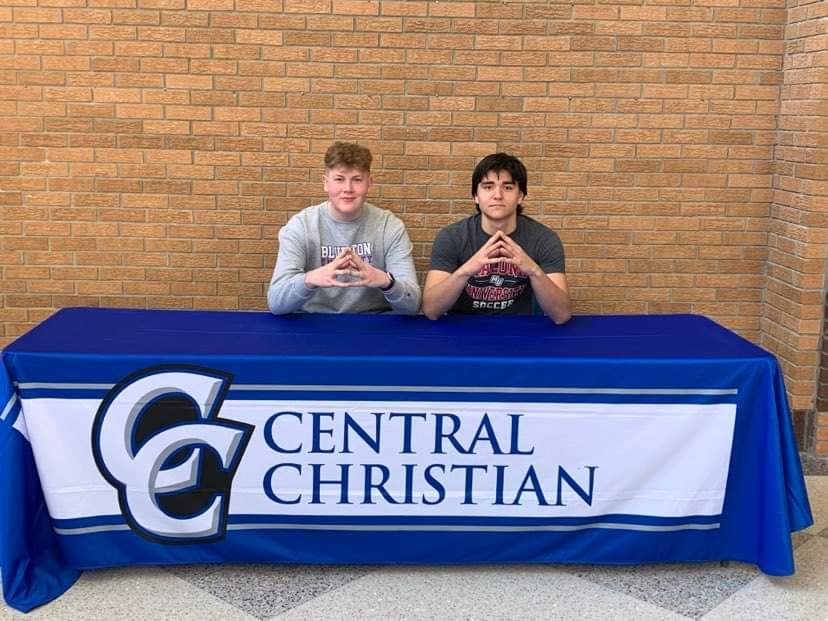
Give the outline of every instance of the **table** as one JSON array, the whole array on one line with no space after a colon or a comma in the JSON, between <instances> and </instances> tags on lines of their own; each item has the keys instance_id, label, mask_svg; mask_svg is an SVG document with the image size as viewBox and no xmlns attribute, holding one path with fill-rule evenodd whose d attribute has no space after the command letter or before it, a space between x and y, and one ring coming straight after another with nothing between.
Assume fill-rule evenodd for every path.
<instances>
[{"instance_id":1,"label":"table","mask_svg":"<svg viewBox=\"0 0 828 621\"><path fill-rule=\"evenodd\" d=\"M783 575L794 572L790 534L812 523L782 377L774 356L702 316L577 316L561 327L542 317L449 317L433 323L422 317L301 315L278 317L256 312L209 312L73 308L61 310L4 349L0 376L0 550L4 596L9 605L25 611L57 597L76 580L81 570L124 565L222 562L333 563L634 563L734 560L757 564L765 573Z\"/></svg>"}]
</instances>

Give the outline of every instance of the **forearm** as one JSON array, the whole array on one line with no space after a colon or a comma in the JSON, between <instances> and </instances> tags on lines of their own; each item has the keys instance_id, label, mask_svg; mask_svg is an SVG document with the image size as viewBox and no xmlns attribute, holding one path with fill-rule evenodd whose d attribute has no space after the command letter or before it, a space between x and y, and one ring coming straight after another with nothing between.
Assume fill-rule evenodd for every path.
<instances>
[{"instance_id":1,"label":"forearm","mask_svg":"<svg viewBox=\"0 0 828 621\"><path fill-rule=\"evenodd\" d=\"M549 275L540 272L539 274L531 276L530 279L535 297L544 314L548 316L557 324L563 324L571 318L571 301L564 280L560 285L555 283ZM565 278L562 274L561 277Z\"/></svg>"},{"instance_id":2,"label":"forearm","mask_svg":"<svg viewBox=\"0 0 828 621\"><path fill-rule=\"evenodd\" d=\"M442 272L430 272L423 293L422 311L430 319L437 319L447 312L456 303L469 278L459 269L452 273Z\"/></svg>"},{"instance_id":3,"label":"forearm","mask_svg":"<svg viewBox=\"0 0 828 621\"><path fill-rule=\"evenodd\" d=\"M295 312L301 308L306 302L312 298L316 290L305 286L305 273L297 273L292 275L275 276L269 287L267 294L268 307L271 313L279 315Z\"/></svg>"},{"instance_id":4,"label":"forearm","mask_svg":"<svg viewBox=\"0 0 828 621\"><path fill-rule=\"evenodd\" d=\"M306 273L309 269L308 260L306 256L306 240L308 233L303 226L301 218L295 216L279 231L279 248L276 263L267 293L268 308L274 314L285 314L297 311L314 295L315 290L305 284Z\"/></svg>"}]
</instances>

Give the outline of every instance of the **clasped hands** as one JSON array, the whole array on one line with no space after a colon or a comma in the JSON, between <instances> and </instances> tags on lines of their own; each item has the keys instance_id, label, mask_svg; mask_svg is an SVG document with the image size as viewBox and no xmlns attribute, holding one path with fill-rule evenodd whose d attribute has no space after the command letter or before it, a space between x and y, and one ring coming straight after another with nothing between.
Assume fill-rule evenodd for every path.
<instances>
[{"instance_id":1,"label":"clasped hands","mask_svg":"<svg viewBox=\"0 0 828 621\"><path fill-rule=\"evenodd\" d=\"M499 229L461 268L463 275L469 277L476 275L484 266L504 262L514 265L529 277L543 275L541 268L526 253L520 245Z\"/></svg>"},{"instance_id":2,"label":"clasped hands","mask_svg":"<svg viewBox=\"0 0 828 621\"><path fill-rule=\"evenodd\" d=\"M367 287L376 288L387 287L390 283L390 279L386 272L378 269L366 262L350 247L346 247L329 263L306 273L305 278L305 285L310 288L320 288L335 287L339 288L356 287Z\"/></svg>"}]
</instances>

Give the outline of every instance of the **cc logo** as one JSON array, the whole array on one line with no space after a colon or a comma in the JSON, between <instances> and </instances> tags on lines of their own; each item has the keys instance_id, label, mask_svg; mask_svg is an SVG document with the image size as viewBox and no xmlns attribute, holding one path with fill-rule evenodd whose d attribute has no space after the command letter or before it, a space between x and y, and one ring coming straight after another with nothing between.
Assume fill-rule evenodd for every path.
<instances>
[{"instance_id":1,"label":"cc logo","mask_svg":"<svg viewBox=\"0 0 828 621\"><path fill-rule=\"evenodd\" d=\"M97 411L92 430L92 450L98 470L117 491L122 514L132 529L147 539L158 542L202 542L221 539L225 533L232 480L254 428L246 423L218 419L218 414L232 379L228 374L209 369L176 366L148 368L128 376L109 391Z\"/></svg>"}]
</instances>

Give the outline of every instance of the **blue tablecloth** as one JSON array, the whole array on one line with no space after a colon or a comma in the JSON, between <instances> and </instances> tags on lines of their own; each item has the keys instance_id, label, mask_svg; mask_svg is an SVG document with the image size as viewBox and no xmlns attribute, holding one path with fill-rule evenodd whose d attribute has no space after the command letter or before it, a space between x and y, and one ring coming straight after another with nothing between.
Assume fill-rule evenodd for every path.
<instances>
[{"instance_id":1,"label":"blue tablecloth","mask_svg":"<svg viewBox=\"0 0 828 621\"><path fill-rule=\"evenodd\" d=\"M421 317L300 315L277 317L264 313L65 309L5 348L0 379L0 553L5 600L25 611L59 596L86 569L133 564L226 562L343 563L633 563L728 560L756 563L765 573L783 575L794 572L790 533L812 524L782 378L774 356L701 316L578 316L562 327L542 317L450 317L433 323Z\"/></svg>"}]
</instances>

